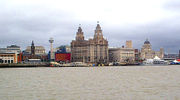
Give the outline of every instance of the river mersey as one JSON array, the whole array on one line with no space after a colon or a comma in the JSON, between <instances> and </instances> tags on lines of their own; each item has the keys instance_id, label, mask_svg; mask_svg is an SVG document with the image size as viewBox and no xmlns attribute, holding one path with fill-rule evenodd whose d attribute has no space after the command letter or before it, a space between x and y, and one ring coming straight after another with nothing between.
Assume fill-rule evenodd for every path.
<instances>
[{"instance_id":1,"label":"river mersey","mask_svg":"<svg viewBox=\"0 0 180 100\"><path fill-rule=\"evenodd\" d=\"M0 68L0 100L180 100L180 66L116 66L118 67L112 66L114 67L57 67L51 68L47 67L27 68Z\"/></svg>"}]
</instances>

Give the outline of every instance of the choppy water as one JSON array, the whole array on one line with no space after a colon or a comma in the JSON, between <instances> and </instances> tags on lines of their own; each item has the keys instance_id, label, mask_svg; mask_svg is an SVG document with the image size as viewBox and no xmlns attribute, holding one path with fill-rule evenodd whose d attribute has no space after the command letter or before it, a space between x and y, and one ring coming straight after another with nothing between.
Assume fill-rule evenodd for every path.
<instances>
[{"instance_id":1,"label":"choppy water","mask_svg":"<svg viewBox=\"0 0 180 100\"><path fill-rule=\"evenodd\" d=\"M180 100L180 66L133 66L129 67L94 67L64 68L66 67L60 68L4 68L0 69L0 100Z\"/></svg>"}]
</instances>

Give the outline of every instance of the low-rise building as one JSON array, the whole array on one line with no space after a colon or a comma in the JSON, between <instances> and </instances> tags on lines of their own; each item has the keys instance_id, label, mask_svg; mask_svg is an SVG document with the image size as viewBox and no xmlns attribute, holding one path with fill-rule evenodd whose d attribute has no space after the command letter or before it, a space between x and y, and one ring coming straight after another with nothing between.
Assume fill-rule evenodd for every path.
<instances>
[{"instance_id":1,"label":"low-rise building","mask_svg":"<svg viewBox=\"0 0 180 100\"><path fill-rule=\"evenodd\" d=\"M137 49L135 49L135 63L139 63L141 59L140 58L140 51Z\"/></svg>"},{"instance_id":2,"label":"low-rise building","mask_svg":"<svg viewBox=\"0 0 180 100\"><path fill-rule=\"evenodd\" d=\"M9 64L11 63L15 63L19 62L19 58L18 60L19 56L19 55L21 52L20 46L14 45L10 45L12 46L7 46L7 48L0 48L0 63Z\"/></svg>"},{"instance_id":3,"label":"low-rise building","mask_svg":"<svg viewBox=\"0 0 180 100\"><path fill-rule=\"evenodd\" d=\"M179 54L164 54L164 57L165 59L168 58L178 59L179 58Z\"/></svg>"},{"instance_id":4,"label":"low-rise building","mask_svg":"<svg viewBox=\"0 0 180 100\"><path fill-rule=\"evenodd\" d=\"M110 57L109 61L112 62L127 63L132 63L133 64L135 60L135 50L132 48L109 48L109 59Z\"/></svg>"},{"instance_id":5,"label":"low-rise building","mask_svg":"<svg viewBox=\"0 0 180 100\"><path fill-rule=\"evenodd\" d=\"M22 53L21 52L20 46L14 45L10 45L12 46L7 46L7 51L10 52L14 52L20 54L18 53Z\"/></svg>"},{"instance_id":6,"label":"low-rise building","mask_svg":"<svg viewBox=\"0 0 180 100\"><path fill-rule=\"evenodd\" d=\"M17 57L18 59L17 53L0 53L0 59L1 63L5 64L16 63L17 63Z\"/></svg>"},{"instance_id":7,"label":"low-rise building","mask_svg":"<svg viewBox=\"0 0 180 100\"><path fill-rule=\"evenodd\" d=\"M0 48L0 53L6 53L7 52L7 48Z\"/></svg>"},{"instance_id":8,"label":"low-rise building","mask_svg":"<svg viewBox=\"0 0 180 100\"><path fill-rule=\"evenodd\" d=\"M0 53L19 53L17 54L21 53L21 51L20 46L14 45L10 45L12 46L7 46L7 48L0 48Z\"/></svg>"},{"instance_id":9,"label":"low-rise building","mask_svg":"<svg viewBox=\"0 0 180 100\"><path fill-rule=\"evenodd\" d=\"M130 41L126 41L126 46L124 47L123 45L122 48L109 48L109 61L112 62L124 63L129 64L133 64L135 61L135 49L133 49L132 44L132 42Z\"/></svg>"},{"instance_id":10,"label":"low-rise building","mask_svg":"<svg viewBox=\"0 0 180 100\"><path fill-rule=\"evenodd\" d=\"M29 61L29 59L40 59L42 61L47 61L48 60L48 56L46 55L45 50L43 46L35 46L33 40L31 46L28 46L26 50L24 52L23 50L22 57L22 61Z\"/></svg>"},{"instance_id":11,"label":"low-rise building","mask_svg":"<svg viewBox=\"0 0 180 100\"><path fill-rule=\"evenodd\" d=\"M55 56L55 60L56 62L67 63L71 62L71 53L69 51L69 46L61 45L63 46L61 46L57 48L56 49Z\"/></svg>"}]
</instances>

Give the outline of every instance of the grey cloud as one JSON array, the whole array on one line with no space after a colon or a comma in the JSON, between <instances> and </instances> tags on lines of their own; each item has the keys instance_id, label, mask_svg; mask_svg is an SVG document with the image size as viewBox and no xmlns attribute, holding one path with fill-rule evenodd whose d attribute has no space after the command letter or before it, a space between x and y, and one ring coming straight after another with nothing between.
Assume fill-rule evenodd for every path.
<instances>
[{"instance_id":1,"label":"grey cloud","mask_svg":"<svg viewBox=\"0 0 180 100\"><path fill-rule=\"evenodd\" d=\"M118 29L117 27L113 29L109 28L107 31L113 34L106 34L106 37L108 37L110 42L109 42L111 46L120 46L124 45L126 40L132 40L133 42L134 47L140 49L147 37L149 39L152 45L152 48L155 50L159 50L160 46L161 47L165 48L166 53L170 48L170 51L173 53L177 53L180 48L180 44L179 46L180 41L179 36L180 38L180 27L179 29L180 23L180 15L178 18L176 15L176 17L168 19L165 19L155 23L151 23L143 25L129 25L129 27L123 28L119 27ZM109 27L105 27L106 30Z\"/></svg>"},{"instance_id":2,"label":"grey cloud","mask_svg":"<svg viewBox=\"0 0 180 100\"><path fill-rule=\"evenodd\" d=\"M17 9L6 9L6 7L1 7L0 14L4 16L0 16L0 22L1 20L0 27L0 41L1 47L4 47L8 45L15 44L20 45L24 50L26 46L30 45L31 41L31 40L35 40L37 44L46 46L47 49L48 45L48 40L50 37L54 37L57 40L63 40L63 42L58 41L56 41L60 43L55 45L58 45L65 44L64 40L62 39L71 39L67 37L71 36L73 34L72 30L74 26L76 23L75 21L72 21L72 17L70 14L60 11L48 9L40 8L36 10L35 8L29 9L32 7L27 7L23 9L15 8Z\"/></svg>"},{"instance_id":3,"label":"grey cloud","mask_svg":"<svg viewBox=\"0 0 180 100\"><path fill-rule=\"evenodd\" d=\"M180 1L178 0L169 0L169 2L167 2L164 6L165 10L166 9L177 11L180 11Z\"/></svg>"},{"instance_id":4,"label":"grey cloud","mask_svg":"<svg viewBox=\"0 0 180 100\"><path fill-rule=\"evenodd\" d=\"M24 49L31 44L31 41L34 40L36 45L41 45L45 46L47 51L49 49L49 45L48 38L53 37L55 41L54 43L54 47L61 45L66 44L70 45L70 43L75 37L77 30L79 24L81 24L86 39L93 37L95 28L96 26L96 22L78 20L70 13L55 9L51 9L46 7L33 6L27 6L9 7L8 5L4 5L0 4L1 5L0 14L0 28L0 47L4 47L8 45L15 44L20 45L22 49ZM147 37L150 41L154 50L158 50L160 47L164 47L166 51L170 48L170 52L177 53L180 48L180 38L179 40L180 34L180 28L179 30L180 22L180 16L175 16L167 19L163 19L157 22L148 23L139 25L134 23L134 25L130 24L125 26L107 25L100 21L104 36L109 40L109 46L116 46L120 47L120 46L124 45L126 40L132 40L133 42L134 48L138 48L140 49L144 42ZM175 7L172 5L177 3L167 3L167 8L165 9L169 9L168 7Z\"/></svg>"}]
</instances>

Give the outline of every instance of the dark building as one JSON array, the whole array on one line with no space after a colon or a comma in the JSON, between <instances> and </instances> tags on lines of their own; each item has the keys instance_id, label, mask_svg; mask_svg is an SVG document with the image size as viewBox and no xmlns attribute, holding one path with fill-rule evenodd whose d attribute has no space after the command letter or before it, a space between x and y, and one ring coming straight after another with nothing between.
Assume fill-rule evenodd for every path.
<instances>
[{"instance_id":1,"label":"dark building","mask_svg":"<svg viewBox=\"0 0 180 100\"><path fill-rule=\"evenodd\" d=\"M140 60L140 53L138 49L135 49L135 61L137 64Z\"/></svg>"},{"instance_id":2,"label":"dark building","mask_svg":"<svg viewBox=\"0 0 180 100\"><path fill-rule=\"evenodd\" d=\"M164 58L172 58L176 59L179 58L179 54L164 54Z\"/></svg>"},{"instance_id":3,"label":"dark building","mask_svg":"<svg viewBox=\"0 0 180 100\"><path fill-rule=\"evenodd\" d=\"M179 51L179 60L180 58L180 49Z\"/></svg>"},{"instance_id":4,"label":"dark building","mask_svg":"<svg viewBox=\"0 0 180 100\"><path fill-rule=\"evenodd\" d=\"M22 53L22 58L21 57L18 59L22 59L23 62L24 61L28 61L30 59L40 59L42 61L48 61L48 56L46 54L42 55L40 55L36 54L35 49L34 41L32 41L31 48L31 52L23 51Z\"/></svg>"},{"instance_id":5,"label":"dark building","mask_svg":"<svg viewBox=\"0 0 180 100\"><path fill-rule=\"evenodd\" d=\"M21 63L23 59L21 58L23 58L23 54L21 53L20 52L17 56L17 63Z\"/></svg>"},{"instance_id":6,"label":"dark building","mask_svg":"<svg viewBox=\"0 0 180 100\"><path fill-rule=\"evenodd\" d=\"M66 46L61 46L60 45L59 50L58 49L56 53L55 51L55 60L56 62L67 63L71 62L71 53L68 53L66 50Z\"/></svg>"},{"instance_id":7,"label":"dark building","mask_svg":"<svg viewBox=\"0 0 180 100\"><path fill-rule=\"evenodd\" d=\"M3 63L3 61L4 60L0 59L0 63Z\"/></svg>"},{"instance_id":8,"label":"dark building","mask_svg":"<svg viewBox=\"0 0 180 100\"><path fill-rule=\"evenodd\" d=\"M35 54L35 49L34 42L32 40L31 49L31 56L34 56Z\"/></svg>"}]
</instances>

